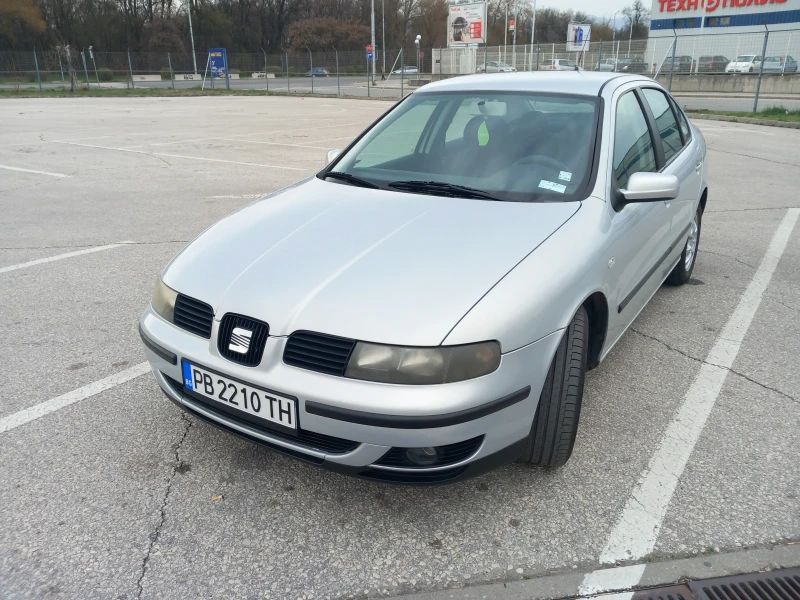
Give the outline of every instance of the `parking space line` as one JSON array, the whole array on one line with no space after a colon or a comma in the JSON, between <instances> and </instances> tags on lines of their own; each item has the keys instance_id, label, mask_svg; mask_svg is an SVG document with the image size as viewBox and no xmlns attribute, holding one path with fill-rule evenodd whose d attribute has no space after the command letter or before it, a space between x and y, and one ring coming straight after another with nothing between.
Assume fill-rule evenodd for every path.
<instances>
[{"instance_id":1,"label":"parking space line","mask_svg":"<svg viewBox=\"0 0 800 600\"><path fill-rule=\"evenodd\" d=\"M72 391L14 413L6 417L0 418L0 434L7 432L51 413L129 381L150 371L150 364L146 361L105 378L94 382Z\"/></svg>"},{"instance_id":2,"label":"parking space line","mask_svg":"<svg viewBox=\"0 0 800 600\"><path fill-rule=\"evenodd\" d=\"M646 564L636 564L627 566L610 568L594 571L586 575L579 587L579 594L580 596L602 593L617 590L623 590L628 589L638 584L646 568ZM626 592L628 599L633 595L633 592ZM607 600L610 596L602 596ZM621 596L619 600L624 600Z\"/></svg>"},{"instance_id":3,"label":"parking space line","mask_svg":"<svg viewBox=\"0 0 800 600\"><path fill-rule=\"evenodd\" d=\"M69 175L58 173L42 171L9 166L5 165L0 165L0 169L4 169L14 171L36 174L44 175L59 178L67 178L71 176Z\"/></svg>"},{"instance_id":4,"label":"parking space line","mask_svg":"<svg viewBox=\"0 0 800 600\"><path fill-rule=\"evenodd\" d=\"M627 502L620 518L610 535L600 558L602 564L641 559L654 549L669 504L690 456L702 432L762 299L791 235L800 214L800 207L788 210L777 229L755 274L742 295L734 311L709 352L674 419L667 428L656 451ZM589 573L584 581L594 577L595 573Z\"/></svg>"},{"instance_id":5,"label":"parking space line","mask_svg":"<svg viewBox=\"0 0 800 600\"><path fill-rule=\"evenodd\" d=\"M294 167L254 163L204 157L200 157L167 153L154 153L128 148L123 148L102 146L72 142L60 141L54 141L54 143L99 149L134 153L151 156L179 158L183 159L203 161L223 163L259 167L280 169L287 170L302 171L303 169L298 167Z\"/></svg>"},{"instance_id":6,"label":"parking space line","mask_svg":"<svg viewBox=\"0 0 800 600\"><path fill-rule=\"evenodd\" d=\"M126 244L123 242L121 243L111 244L93 247L61 254L34 260L4 267L0 267L0 274L30 267L38 265L61 260L73 257L111 249L119 247Z\"/></svg>"}]
</instances>

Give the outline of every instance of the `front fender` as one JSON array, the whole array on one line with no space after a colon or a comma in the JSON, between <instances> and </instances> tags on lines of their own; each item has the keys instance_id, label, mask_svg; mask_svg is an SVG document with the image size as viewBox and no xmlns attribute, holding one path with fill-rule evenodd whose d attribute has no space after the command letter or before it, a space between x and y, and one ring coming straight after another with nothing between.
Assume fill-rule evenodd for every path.
<instances>
[{"instance_id":1,"label":"front fender","mask_svg":"<svg viewBox=\"0 0 800 600\"><path fill-rule=\"evenodd\" d=\"M607 279L608 264L605 251L610 224L606 203L598 198L591 197L584 201L578 212L501 280L462 318L442 343L449 345L471 343L477 340L496 339L501 343L502 353L513 351L566 327L579 307L589 296L598 291L609 297Z\"/></svg>"}]
</instances>

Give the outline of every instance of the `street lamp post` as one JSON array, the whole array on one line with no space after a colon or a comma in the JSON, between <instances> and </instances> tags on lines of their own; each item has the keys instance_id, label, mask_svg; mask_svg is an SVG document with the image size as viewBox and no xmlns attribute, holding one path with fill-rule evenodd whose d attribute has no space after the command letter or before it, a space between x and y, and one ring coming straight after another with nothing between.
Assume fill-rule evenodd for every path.
<instances>
[{"instance_id":1,"label":"street lamp post","mask_svg":"<svg viewBox=\"0 0 800 600\"><path fill-rule=\"evenodd\" d=\"M385 1L381 0L382 20L382 75L386 76L385 75L386 71L386 51L385 28Z\"/></svg>"},{"instance_id":2,"label":"street lamp post","mask_svg":"<svg viewBox=\"0 0 800 600\"><path fill-rule=\"evenodd\" d=\"M421 35L417 35L414 42L415 43L417 58L417 78L419 78L419 74L421 69L420 60L420 47Z\"/></svg>"},{"instance_id":3,"label":"street lamp post","mask_svg":"<svg viewBox=\"0 0 800 600\"><path fill-rule=\"evenodd\" d=\"M631 47L632 37L633 25L633 21L631 16L630 19L630 23L629 42L628 53L627 55L630 59Z\"/></svg>"},{"instance_id":4,"label":"street lamp post","mask_svg":"<svg viewBox=\"0 0 800 600\"><path fill-rule=\"evenodd\" d=\"M188 11L189 27L191 43L194 72L195 76L197 73L197 67L195 51L191 13L191 0L189 0L188 5Z\"/></svg>"},{"instance_id":5,"label":"street lamp post","mask_svg":"<svg viewBox=\"0 0 800 600\"><path fill-rule=\"evenodd\" d=\"M620 13L619 9L613 14L612 21L612 50L615 54L614 59L615 57L614 66L614 73L617 69L617 63L618 53L615 47L616 37L616 15Z\"/></svg>"},{"instance_id":6,"label":"street lamp post","mask_svg":"<svg viewBox=\"0 0 800 600\"><path fill-rule=\"evenodd\" d=\"M376 66L375 53L376 40L375 29L375 0L371 0L371 45L373 54L372 63L371 75L372 81L372 85L375 86L375 64ZM369 73L368 76L369 79Z\"/></svg>"}]
</instances>

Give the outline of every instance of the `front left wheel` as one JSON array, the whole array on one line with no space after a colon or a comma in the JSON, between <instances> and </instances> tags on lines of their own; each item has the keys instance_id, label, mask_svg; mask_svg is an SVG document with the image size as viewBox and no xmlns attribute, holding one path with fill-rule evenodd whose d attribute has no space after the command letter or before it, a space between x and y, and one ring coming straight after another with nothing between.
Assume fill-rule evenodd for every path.
<instances>
[{"instance_id":1,"label":"front left wheel","mask_svg":"<svg viewBox=\"0 0 800 600\"><path fill-rule=\"evenodd\" d=\"M557 467L566 463L572 453L576 436L581 407L588 352L589 330L589 320L585 307L580 307L565 332L553 358L542 390L530 433L523 451L520 460L539 467Z\"/></svg>"}]
</instances>

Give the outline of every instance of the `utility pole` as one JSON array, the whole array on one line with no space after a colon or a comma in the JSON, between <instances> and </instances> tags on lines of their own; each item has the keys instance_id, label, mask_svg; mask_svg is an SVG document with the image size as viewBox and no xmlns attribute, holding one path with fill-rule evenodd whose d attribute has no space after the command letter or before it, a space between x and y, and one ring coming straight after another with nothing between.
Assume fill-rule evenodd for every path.
<instances>
[{"instance_id":1,"label":"utility pole","mask_svg":"<svg viewBox=\"0 0 800 600\"><path fill-rule=\"evenodd\" d=\"M385 28L385 0L381 0L382 18L382 73L385 77L386 69L386 51Z\"/></svg>"},{"instance_id":2,"label":"utility pole","mask_svg":"<svg viewBox=\"0 0 800 600\"><path fill-rule=\"evenodd\" d=\"M195 51L191 13L191 0L188 0L188 11L189 27L191 43L194 72L195 76L197 73L197 67Z\"/></svg>"},{"instance_id":3,"label":"utility pole","mask_svg":"<svg viewBox=\"0 0 800 600\"><path fill-rule=\"evenodd\" d=\"M375 0L371 0L371 45L373 49L372 68L372 85L375 86L375 68L376 64L375 55L376 44L375 25Z\"/></svg>"},{"instance_id":4,"label":"utility pole","mask_svg":"<svg viewBox=\"0 0 800 600\"><path fill-rule=\"evenodd\" d=\"M516 68L516 37L518 25L518 0L516 0L515 4L514 15L514 28L512 40L512 55L513 67Z\"/></svg>"},{"instance_id":5,"label":"utility pole","mask_svg":"<svg viewBox=\"0 0 800 600\"><path fill-rule=\"evenodd\" d=\"M531 27L531 46L534 42L535 34L536 10L537 10L536 0L533 0L533 13Z\"/></svg>"}]
</instances>

